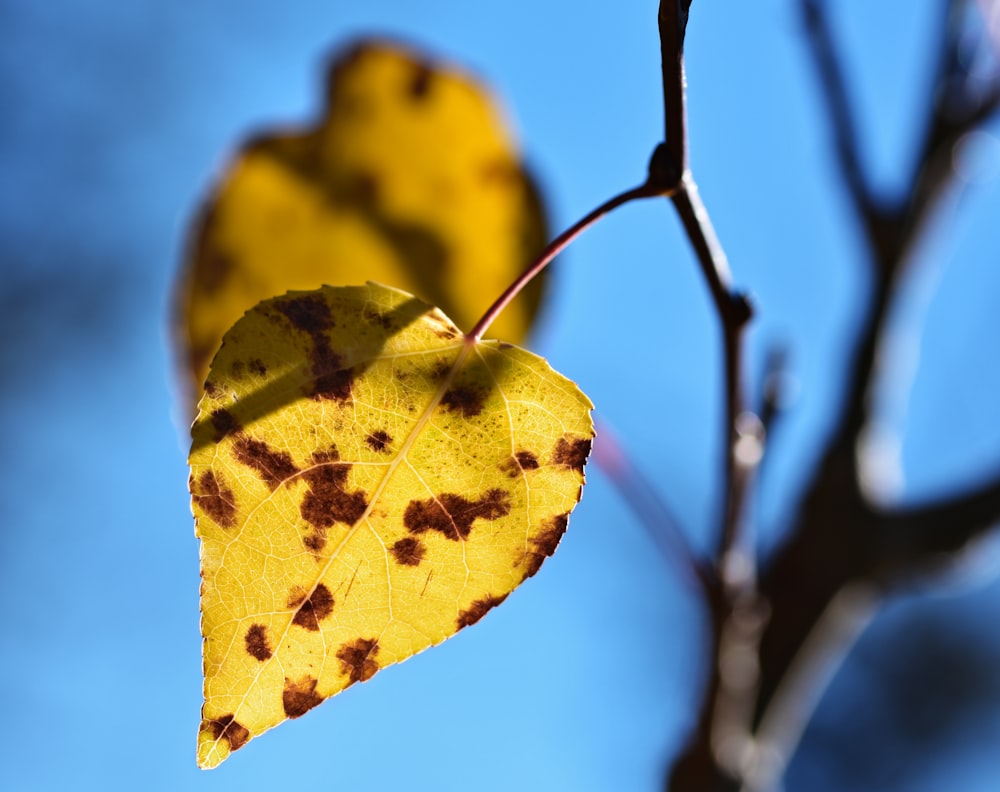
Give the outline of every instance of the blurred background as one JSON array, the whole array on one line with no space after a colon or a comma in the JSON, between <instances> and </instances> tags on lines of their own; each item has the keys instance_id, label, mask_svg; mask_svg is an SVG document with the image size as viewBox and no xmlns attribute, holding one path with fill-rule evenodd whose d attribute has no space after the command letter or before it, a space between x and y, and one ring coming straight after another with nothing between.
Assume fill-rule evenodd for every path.
<instances>
[{"instance_id":1,"label":"blurred background","mask_svg":"<svg viewBox=\"0 0 1000 792\"><path fill-rule=\"evenodd\" d=\"M455 0L272 3L255 0L169 4L150 0L1 0L0 7L0 601L1 789L657 790L696 713L704 671L702 612L607 479L595 471L556 558L480 625L261 738L213 772L196 770L194 752L201 700L197 549L186 491L186 436L167 328L172 287L192 216L235 147L253 131L306 120L316 112L328 54L360 34L392 34L473 70L496 89L540 179L557 231L612 194L639 182L663 127L655 3L468 3ZM756 505L765 553L779 538L832 419L852 320L866 289L864 253L831 150L826 116L794 0L726 4L695 0L687 41L692 168L740 285L757 299L750 362L757 384L770 345L787 343L798 396L778 425ZM719 339L697 267L668 205L658 201L625 208L583 237L560 262L532 347L580 384L675 511L697 547L710 547L717 519L721 401ZM995 790L1000 782L1000 643L995 550L986 550L943 582L893 599L874 622L829 690L789 772L787 790ZM925 240L893 319L890 362L876 398L885 429L889 496L911 502L981 479L1000 467L997 218L1000 214L1000 124L955 153L962 172ZM905 185L937 52L938 2L844 0L830 5L858 108L867 165L887 194Z\"/></svg>"}]
</instances>

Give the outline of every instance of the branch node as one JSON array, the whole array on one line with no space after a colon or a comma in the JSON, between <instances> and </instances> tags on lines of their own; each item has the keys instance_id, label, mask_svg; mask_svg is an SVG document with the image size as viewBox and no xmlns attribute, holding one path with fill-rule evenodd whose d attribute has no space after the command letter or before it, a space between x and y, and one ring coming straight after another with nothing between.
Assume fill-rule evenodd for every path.
<instances>
[{"instance_id":1,"label":"branch node","mask_svg":"<svg viewBox=\"0 0 1000 792\"><path fill-rule=\"evenodd\" d=\"M753 318L755 313L755 308L752 301L746 292L733 292L730 296L730 318L736 328L741 328Z\"/></svg>"},{"instance_id":2,"label":"branch node","mask_svg":"<svg viewBox=\"0 0 1000 792\"><path fill-rule=\"evenodd\" d=\"M666 143L661 143L656 146L649 162L648 171L647 186L663 195L670 195L680 187L683 175L673 157L669 148Z\"/></svg>"}]
</instances>

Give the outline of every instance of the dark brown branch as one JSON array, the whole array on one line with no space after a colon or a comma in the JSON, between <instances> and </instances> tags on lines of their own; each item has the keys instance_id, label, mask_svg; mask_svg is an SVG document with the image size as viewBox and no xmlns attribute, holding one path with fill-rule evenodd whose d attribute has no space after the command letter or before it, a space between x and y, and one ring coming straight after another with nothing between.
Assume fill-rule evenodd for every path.
<instances>
[{"instance_id":1,"label":"dark brown branch","mask_svg":"<svg viewBox=\"0 0 1000 792\"><path fill-rule=\"evenodd\" d=\"M915 571L924 571L936 561L940 561L953 556L1000 522L1000 475L998 477L964 493L920 506L882 512L879 516L881 527L873 574L886 578L889 584L913 576Z\"/></svg>"},{"instance_id":2,"label":"dark brown branch","mask_svg":"<svg viewBox=\"0 0 1000 792\"><path fill-rule=\"evenodd\" d=\"M728 262L687 165L688 150L686 135L686 94L683 47L691 0L660 0L658 21L661 43L666 141L656 148L650 164L650 182L668 192L699 263L720 322L723 337L725 396L725 455L723 487L724 498L717 558L724 579L727 575L726 567L734 558L732 553L739 543L739 529L747 486L753 465L743 464L738 453L742 437L738 427L739 417L746 411L742 383L742 345L743 329L752 316L752 308L746 296L732 288Z\"/></svg>"},{"instance_id":3,"label":"dark brown branch","mask_svg":"<svg viewBox=\"0 0 1000 792\"><path fill-rule=\"evenodd\" d=\"M952 180L952 154L955 146L964 135L987 120L1000 105L1000 74L995 75L990 87L985 92L973 88L962 53L966 0L950 0L945 4L943 24L944 35L933 92L933 98L914 170L906 196L894 210L894 243L883 255L891 255L896 263L904 262L911 246L916 240L938 199ZM893 263L891 259L881 263L885 265Z\"/></svg>"},{"instance_id":4,"label":"dark brown branch","mask_svg":"<svg viewBox=\"0 0 1000 792\"><path fill-rule=\"evenodd\" d=\"M723 489L724 500L717 556L724 578L730 553L739 542L738 531L751 467L741 463L738 451L741 435L738 429L738 419L746 410L742 382L742 341L744 328L752 317L752 308L745 295L733 290L728 264L696 185L690 173L686 171L671 198L707 283L721 325L724 359L725 406L724 432L725 454Z\"/></svg>"},{"instance_id":5,"label":"dark brown branch","mask_svg":"<svg viewBox=\"0 0 1000 792\"><path fill-rule=\"evenodd\" d=\"M691 0L662 0L659 9L666 139L657 149L650 164L650 181L672 189L670 196L704 276L719 321L723 346L725 395L723 505L716 560L719 582L705 591L711 622L711 655L713 662L700 719L688 748L673 769L668 784L672 790L737 790L734 758L749 735L757 677L755 656L763 620L756 594L756 560L743 519L746 496L759 453L754 452L764 440L760 422L746 412L742 380L743 331L753 312L747 297L732 288L728 263L688 167L683 43Z\"/></svg>"},{"instance_id":6,"label":"dark brown branch","mask_svg":"<svg viewBox=\"0 0 1000 792\"><path fill-rule=\"evenodd\" d=\"M952 180L952 151L962 136L980 124L1000 106L1000 74L991 90L978 96L970 91L960 58L962 7L967 0L945 0L941 52L918 157L906 193L895 202L874 202L865 184L853 131L852 118L821 0L802 0L812 51L819 51L816 60L835 133L837 153L867 234L874 278L869 306L862 316L846 387L842 413L830 444L856 439L866 426L868 394L875 375L878 347L900 275L934 207Z\"/></svg>"},{"instance_id":7,"label":"dark brown branch","mask_svg":"<svg viewBox=\"0 0 1000 792\"><path fill-rule=\"evenodd\" d=\"M995 82L985 91L971 91L961 54L963 11L968 0L944 0L941 28L944 32L926 125L909 185L901 200L876 200L865 176L857 138L856 124L826 13L824 0L802 0L803 16L817 73L828 108L837 157L856 211L864 227L875 265L884 269L890 278L906 258L944 186L950 182L952 148L962 135L988 118L1000 102L1000 82Z\"/></svg>"},{"instance_id":8,"label":"dark brown branch","mask_svg":"<svg viewBox=\"0 0 1000 792\"><path fill-rule=\"evenodd\" d=\"M691 0L661 0L658 15L658 25L660 34L665 117L665 142L678 176L688 170L685 100L686 83L683 56L683 48Z\"/></svg>"},{"instance_id":9,"label":"dark brown branch","mask_svg":"<svg viewBox=\"0 0 1000 792\"><path fill-rule=\"evenodd\" d=\"M992 483L967 496L920 509L897 512L879 510L867 501L859 486L858 443L867 424L869 395L877 375L878 346L907 260L937 202L952 181L951 156L954 145L998 106L993 92L974 97L960 66L961 0L947 2L941 59L930 100L926 126L908 189L900 199L878 205L871 201L863 219L867 228L874 284L872 296L861 318L845 388L841 415L803 500L788 539L761 578L762 593L772 604L772 619L761 642L761 680L757 716L765 719L770 702L820 615L844 587L855 581L868 581L881 586L892 585L924 571L943 555L961 548L1000 518L1000 483ZM835 125L840 100L826 91ZM819 8L818 0L802 0L808 12Z\"/></svg>"},{"instance_id":10,"label":"dark brown branch","mask_svg":"<svg viewBox=\"0 0 1000 792\"><path fill-rule=\"evenodd\" d=\"M876 612L879 602L878 590L869 584L848 584L839 590L818 618L784 677L756 731L752 758L748 763L745 788L754 792L767 792L777 787L826 688L854 644Z\"/></svg>"},{"instance_id":11,"label":"dark brown branch","mask_svg":"<svg viewBox=\"0 0 1000 792\"><path fill-rule=\"evenodd\" d=\"M902 583L965 547L1000 519L1000 478L961 496L917 508L885 510L868 502L859 482L859 442L869 420L869 394L877 375L879 343L909 256L938 201L951 184L953 148L965 134L991 115L1000 103L1000 66L987 91L973 86L959 51L966 17L961 13L967 0L946 0L940 61L928 102L927 119L908 188L896 199L875 198L863 168L848 94L821 0L802 0L809 36L834 131L836 153L869 247L873 291L860 315L837 421L795 516L788 538L759 580L760 596L741 598L724 588L709 598L714 660L696 733L674 767L669 787L674 792L736 790L743 781L751 789L783 768L804 724L805 711L790 705L788 695L816 701L828 676L818 667L833 653L846 653L859 630L826 627L825 613L838 615L845 592L861 590L876 593ZM726 352L727 377L738 373L739 324L724 303L732 295L727 271L713 265L711 237L698 241L695 206L684 207L690 191L679 188L673 197L700 259L722 323ZM726 655L733 647L747 649L759 647L758 683L740 693L725 681ZM759 615L762 600L770 604L770 620L736 641L731 630L741 606ZM778 751L780 767L762 770L763 753L755 753L752 731L760 728L762 741ZM738 752L745 736L744 761L735 761L719 741L720 734L733 736ZM742 503L737 467L729 467L730 502ZM753 713L743 730L740 694L753 702ZM727 404L740 396L727 385Z\"/></svg>"}]
</instances>

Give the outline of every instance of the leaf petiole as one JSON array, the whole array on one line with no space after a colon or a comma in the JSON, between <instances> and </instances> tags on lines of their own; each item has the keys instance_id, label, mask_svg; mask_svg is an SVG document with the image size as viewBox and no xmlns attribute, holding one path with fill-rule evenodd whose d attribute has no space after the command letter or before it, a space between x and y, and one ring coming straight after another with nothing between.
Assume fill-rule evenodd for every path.
<instances>
[{"instance_id":1,"label":"leaf petiole","mask_svg":"<svg viewBox=\"0 0 1000 792\"><path fill-rule=\"evenodd\" d=\"M666 190L650 181L636 187L625 191L604 202L551 241L536 258L498 298L487 310L466 337L467 342L474 343L481 340L487 329L512 300L560 253L584 231L610 212L631 201L646 198L670 196L674 190Z\"/></svg>"}]
</instances>

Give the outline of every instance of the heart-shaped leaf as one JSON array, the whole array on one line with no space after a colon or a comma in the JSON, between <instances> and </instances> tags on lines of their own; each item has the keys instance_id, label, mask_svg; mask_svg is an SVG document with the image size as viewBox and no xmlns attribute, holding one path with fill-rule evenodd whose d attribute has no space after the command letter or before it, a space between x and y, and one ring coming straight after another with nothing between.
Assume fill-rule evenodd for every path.
<instances>
[{"instance_id":1,"label":"heart-shaped leaf","mask_svg":"<svg viewBox=\"0 0 1000 792\"><path fill-rule=\"evenodd\" d=\"M205 696L198 751L199 765L212 768L252 738L287 718L296 718L342 689L451 636L495 607L554 552L580 495L593 434L589 399L538 356L508 344L467 339L443 313L401 291L370 284L294 293L260 303L230 330L212 366L193 432L190 481L197 534L201 539Z\"/></svg>"}]
</instances>

